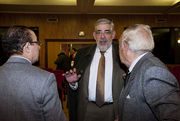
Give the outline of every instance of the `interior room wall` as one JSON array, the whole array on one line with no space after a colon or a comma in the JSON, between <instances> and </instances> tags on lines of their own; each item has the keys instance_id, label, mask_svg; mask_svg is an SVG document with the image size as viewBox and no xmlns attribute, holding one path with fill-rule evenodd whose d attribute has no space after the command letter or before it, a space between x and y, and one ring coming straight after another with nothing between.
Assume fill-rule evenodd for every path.
<instances>
[{"instance_id":1,"label":"interior room wall","mask_svg":"<svg viewBox=\"0 0 180 121\"><path fill-rule=\"evenodd\" d=\"M116 37L117 40L120 36L125 27L126 27L132 24L136 24L138 23L151 25L149 26L154 27L180 27L180 16L178 15L115 15L117 14L111 15L92 15L86 14L78 15L52 14L22 14L18 13L14 14L6 13L0 13L0 26L1 26L24 25L30 27L39 27L39 38L42 42L42 44L40 52L40 67L44 67L45 65L45 39L93 39L92 33L93 33L95 21L100 18L109 18L113 20L115 25ZM83 37L79 37L78 34L79 31L83 31L85 32L85 36ZM58 19L58 21L56 22L48 22L47 19L49 18Z\"/></svg>"}]
</instances>

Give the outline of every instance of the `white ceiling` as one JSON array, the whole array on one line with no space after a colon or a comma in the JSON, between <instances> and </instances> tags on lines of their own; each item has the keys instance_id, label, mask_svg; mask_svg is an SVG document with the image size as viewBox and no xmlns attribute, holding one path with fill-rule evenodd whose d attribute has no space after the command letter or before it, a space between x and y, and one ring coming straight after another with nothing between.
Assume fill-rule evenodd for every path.
<instances>
[{"instance_id":1,"label":"white ceiling","mask_svg":"<svg viewBox=\"0 0 180 121\"><path fill-rule=\"evenodd\" d=\"M95 0L95 4L93 5L98 6L170 6L178 2L180 0Z\"/></svg>"},{"instance_id":2,"label":"white ceiling","mask_svg":"<svg viewBox=\"0 0 180 121\"><path fill-rule=\"evenodd\" d=\"M0 4L12 4L16 5L14 4L21 5L72 5L76 6L77 5L76 2L77 4L76 0L0 0Z\"/></svg>"},{"instance_id":3,"label":"white ceiling","mask_svg":"<svg viewBox=\"0 0 180 121\"><path fill-rule=\"evenodd\" d=\"M43 13L62 14L180 14L180 0L0 0L0 13Z\"/></svg>"}]
</instances>

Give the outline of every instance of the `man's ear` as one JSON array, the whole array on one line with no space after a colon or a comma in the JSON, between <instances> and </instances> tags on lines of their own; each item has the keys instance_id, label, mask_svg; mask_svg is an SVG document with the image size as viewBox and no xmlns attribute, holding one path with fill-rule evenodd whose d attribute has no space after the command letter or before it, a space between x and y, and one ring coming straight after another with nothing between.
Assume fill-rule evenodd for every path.
<instances>
[{"instance_id":1,"label":"man's ear","mask_svg":"<svg viewBox=\"0 0 180 121\"><path fill-rule=\"evenodd\" d=\"M114 30L112 33L112 39L114 39L116 34L116 32Z\"/></svg>"},{"instance_id":2,"label":"man's ear","mask_svg":"<svg viewBox=\"0 0 180 121\"><path fill-rule=\"evenodd\" d=\"M29 42L27 42L23 48L23 53L30 53L31 49L30 48L31 46Z\"/></svg>"},{"instance_id":3,"label":"man's ear","mask_svg":"<svg viewBox=\"0 0 180 121\"><path fill-rule=\"evenodd\" d=\"M126 41L122 44L124 44L124 47L126 51L129 49L129 45Z\"/></svg>"},{"instance_id":4,"label":"man's ear","mask_svg":"<svg viewBox=\"0 0 180 121\"><path fill-rule=\"evenodd\" d=\"M93 32L93 36L96 41L96 34L97 33Z\"/></svg>"}]
</instances>

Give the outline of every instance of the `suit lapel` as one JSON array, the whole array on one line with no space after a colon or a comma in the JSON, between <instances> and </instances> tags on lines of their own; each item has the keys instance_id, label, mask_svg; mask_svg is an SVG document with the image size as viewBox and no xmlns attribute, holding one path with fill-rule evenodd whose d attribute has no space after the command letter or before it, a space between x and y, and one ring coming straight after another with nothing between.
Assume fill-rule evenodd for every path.
<instances>
[{"instance_id":1,"label":"suit lapel","mask_svg":"<svg viewBox=\"0 0 180 121\"><path fill-rule=\"evenodd\" d=\"M83 89L85 93L85 95L88 99L88 88L89 82L90 68L90 63L85 70L83 81L84 82L82 87L86 87Z\"/></svg>"},{"instance_id":2,"label":"suit lapel","mask_svg":"<svg viewBox=\"0 0 180 121\"><path fill-rule=\"evenodd\" d=\"M113 63L113 67L112 82L112 92L113 100L115 104L116 107L118 105L118 101L119 99L120 93L123 87L123 80L122 76L124 72L122 69L122 65L121 67L120 62L118 51L119 50L118 47L113 44L112 49Z\"/></svg>"},{"instance_id":3,"label":"suit lapel","mask_svg":"<svg viewBox=\"0 0 180 121\"><path fill-rule=\"evenodd\" d=\"M148 53L142 57L136 64L131 72L130 76L128 80L128 82L125 88L124 89L124 93L125 91L124 95L127 96L129 92L130 88L133 83L133 81L136 75L137 75L137 71L142 65L145 59L146 60L148 58L153 56L152 53Z\"/></svg>"},{"instance_id":4,"label":"suit lapel","mask_svg":"<svg viewBox=\"0 0 180 121\"><path fill-rule=\"evenodd\" d=\"M118 86L116 86L120 84L119 81L120 83L120 78L118 78L119 76L117 75L120 75L119 70L119 64L117 60L118 57L117 56L115 50L114 46L112 49L113 62L113 66L112 81L112 95L114 100L118 91L118 88L121 88Z\"/></svg>"},{"instance_id":5,"label":"suit lapel","mask_svg":"<svg viewBox=\"0 0 180 121\"><path fill-rule=\"evenodd\" d=\"M86 61L86 66L84 70L85 71L83 76L85 76L81 79L83 79L83 81L79 81L83 83L82 85L84 86L81 86L85 89L83 89L85 93L85 95L88 99L88 89L89 81L90 71L90 67L92 60L93 59L96 48L96 46L92 46L88 51L85 56L85 57L87 60L86 59L87 63Z\"/></svg>"}]
</instances>

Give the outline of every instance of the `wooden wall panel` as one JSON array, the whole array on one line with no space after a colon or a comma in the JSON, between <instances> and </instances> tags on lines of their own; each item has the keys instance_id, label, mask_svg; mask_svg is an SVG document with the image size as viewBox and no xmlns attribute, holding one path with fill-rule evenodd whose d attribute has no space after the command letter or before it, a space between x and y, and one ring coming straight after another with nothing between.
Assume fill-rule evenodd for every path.
<instances>
[{"instance_id":1,"label":"wooden wall panel","mask_svg":"<svg viewBox=\"0 0 180 121\"><path fill-rule=\"evenodd\" d=\"M46 53L48 53L48 67L54 69L56 69L56 65L54 63L58 56L56 56L60 53L61 47L61 46L60 42L48 42L48 50L50 50Z\"/></svg>"},{"instance_id":2,"label":"wooden wall panel","mask_svg":"<svg viewBox=\"0 0 180 121\"><path fill-rule=\"evenodd\" d=\"M43 67L45 66L45 39L93 39L92 33L93 33L95 21L100 18L112 18L115 24L116 36L118 39L125 27L129 26L129 25L138 23L147 24L151 26L152 27L180 27L180 15L103 15L77 15L49 14L14 14L0 13L0 26L1 26L22 25L34 27L39 27L39 39L42 40L43 45L42 46L40 52L40 66ZM159 18L164 18L168 21L166 22L162 23L158 23L155 21ZM47 22L47 18L58 18L58 22ZM86 36L84 37L79 37L78 34L79 31L85 31ZM49 51L54 51L54 47L53 49Z\"/></svg>"}]
</instances>

